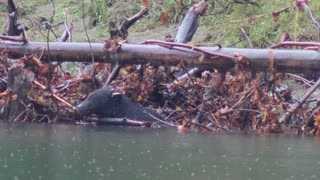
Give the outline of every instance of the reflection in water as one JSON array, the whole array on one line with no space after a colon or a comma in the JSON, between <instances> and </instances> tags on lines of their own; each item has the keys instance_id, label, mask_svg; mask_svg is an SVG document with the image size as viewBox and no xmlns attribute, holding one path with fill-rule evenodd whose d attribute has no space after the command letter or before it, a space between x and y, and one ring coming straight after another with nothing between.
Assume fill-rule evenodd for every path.
<instances>
[{"instance_id":1,"label":"reflection in water","mask_svg":"<svg viewBox=\"0 0 320 180\"><path fill-rule=\"evenodd\" d=\"M296 137L281 135L256 136L252 135L219 135L188 133L183 135L172 129L158 129L118 127L88 127L68 125L28 124L10 124L0 123L0 179L22 180L27 179L33 180L92 179L111 179L115 180L138 179L180 179L187 180L191 179L204 180L208 179L225 180L248 180L271 179L275 180L294 179L319 179L320 160L319 151L320 147L318 138L308 137Z\"/></svg>"}]
</instances>

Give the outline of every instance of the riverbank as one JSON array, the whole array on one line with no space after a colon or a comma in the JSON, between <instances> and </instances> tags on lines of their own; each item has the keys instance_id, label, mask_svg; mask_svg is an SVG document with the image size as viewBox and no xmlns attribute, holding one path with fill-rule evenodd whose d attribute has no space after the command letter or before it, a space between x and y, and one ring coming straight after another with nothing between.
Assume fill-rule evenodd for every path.
<instances>
[{"instance_id":1,"label":"riverbank","mask_svg":"<svg viewBox=\"0 0 320 180\"><path fill-rule=\"evenodd\" d=\"M201 18L200 27L193 42L213 42L226 46L238 42L241 38L241 27L249 35L254 47L262 48L270 46L279 42L284 32L288 32L293 40L319 41L319 33L310 20L305 12L299 11L294 7L294 3L290 1L276 1L272 2L265 0L260 0L257 4L243 3L232 3L232 1L218 2L209 1L206 15ZM108 23L111 19L118 25L122 23L125 19L137 13L143 6L140 0L121 1L92 2L88 0L83 0L84 4L71 0L64 1L58 0L53 1L53 3L40 0L23 1L18 4L25 17L19 20L32 28L29 33L33 41L46 40L38 31L35 25L38 17L43 17L49 20L53 14L53 24L57 24L64 21L64 12L67 10L74 25L73 36L75 41L83 42L88 40L84 32L84 25L85 25L91 41L96 42L101 42L104 38L108 37ZM134 25L129 32L129 40L133 42L138 42L146 40L150 38L163 39L165 35L169 35L174 36L178 26L189 8L193 5L189 2L161 1L148 0L150 10L149 14ZM308 4L316 19L320 16L319 12L316 10L320 8L320 2L312 1ZM238 47L249 47L248 41L244 40L235 45ZM63 25L53 28L59 36L64 29ZM272 16L272 14L288 7L288 9L277 16ZM2 11L5 11L5 5L3 2L0 6Z\"/></svg>"}]
</instances>

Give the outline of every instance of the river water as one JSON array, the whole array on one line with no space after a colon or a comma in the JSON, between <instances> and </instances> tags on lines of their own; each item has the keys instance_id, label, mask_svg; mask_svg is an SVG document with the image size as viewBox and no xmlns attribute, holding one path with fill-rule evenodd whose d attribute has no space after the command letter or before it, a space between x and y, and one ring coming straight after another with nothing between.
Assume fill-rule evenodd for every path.
<instances>
[{"instance_id":1,"label":"river water","mask_svg":"<svg viewBox=\"0 0 320 180\"><path fill-rule=\"evenodd\" d=\"M289 180L320 179L320 139L316 137L301 137L281 135L219 135L195 133L178 133L176 129L167 128L159 129L123 127L98 127L54 124L12 124L0 123L0 179L7 180L96 180L100 179L119 180L142 180L146 179L187 180L264 180Z\"/></svg>"}]
</instances>

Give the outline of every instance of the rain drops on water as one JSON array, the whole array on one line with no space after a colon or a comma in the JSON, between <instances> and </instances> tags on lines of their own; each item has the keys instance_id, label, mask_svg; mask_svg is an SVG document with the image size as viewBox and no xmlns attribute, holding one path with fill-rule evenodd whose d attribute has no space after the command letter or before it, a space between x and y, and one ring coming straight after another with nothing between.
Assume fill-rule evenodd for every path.
<instances>
[{"instance_id":1,"label":"rain drops on water","mask_svg":"<svg viewBox=\"0 0 320 180\"><path fill-rule=\"evenodd\" d=\"M70 165L64 164L64 168L69 169L70 169L74 166Z\"/></svg>"},{"instance_id":2,"label":"rain drops on water","mask_svg":"<svg viewBox=\"0 0 320 180\"><path fill-rule=\"evenodd\" d=\"M89 161L88 160L88 164L95 164L96 163L96 159L94 158L92 159Z\"/></svg>"},{"instance_id":3,"label":"rain drops on water","mask_svg":"<svg viewBox=\"0 0 320 180\"><path fill-rule=\"evenodd\" d=\"M177 166L179 167L180 166L180 162L177 162L176 165Z\"/></svg>"},{"instance_id":4,"label":"rain drops on water","mask_svg":"<svg viewBox=\"0 0 320 180\"><path fill-rule=\"evenodd\" d=\"M110 172L114 172L115 171L112 166L110 166L109 171Z\"/></svg>"}]
</instances>

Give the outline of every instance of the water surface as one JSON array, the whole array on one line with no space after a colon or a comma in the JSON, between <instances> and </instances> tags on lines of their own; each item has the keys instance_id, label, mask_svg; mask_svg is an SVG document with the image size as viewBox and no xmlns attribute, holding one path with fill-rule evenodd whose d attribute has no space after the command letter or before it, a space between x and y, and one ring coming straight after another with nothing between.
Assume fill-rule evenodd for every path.
<instances>
[{"instance_id":1,"label":"water surface","mask_svg":"<svg viewBox=\"0 0 320 180\"><path fill-rule=\"evenodd\" d=\"M263 180L287 180L320 179L320 149L319 138L313 137L302 137L279 135L218 135L194 133L181 134L174 129L159 129L119 127L90 127L70 125L30 124L12 124L0 123L0 179L25 180L66 180L73 179L82 180L93 179L132 180L154 179L181 180Z\"/></svg>"}]
</instances>

